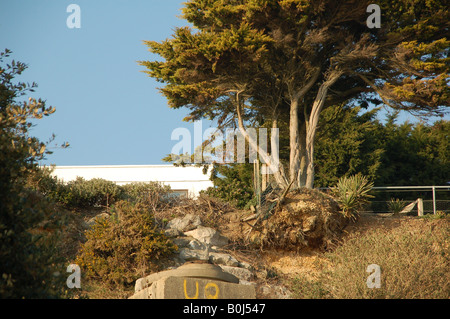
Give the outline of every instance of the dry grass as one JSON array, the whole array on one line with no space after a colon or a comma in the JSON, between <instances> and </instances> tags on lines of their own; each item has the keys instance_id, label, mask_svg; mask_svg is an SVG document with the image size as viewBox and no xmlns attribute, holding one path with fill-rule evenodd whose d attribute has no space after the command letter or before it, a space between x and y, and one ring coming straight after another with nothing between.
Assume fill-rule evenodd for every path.
<instances>
[{"instance_id":1,"label":"dry grass","mask_svg":"<svg viewBox=\"0 0 450 319\"><path fill-rule=\"evenodd\" d=\"M289 278L300 276L304 277L309 280L317 280L322 270L328 266L329 262L324 256L323 253L313 250L303 250L299 252L287 251L271 250L265 252L261 255L263 262L274 269L279 273Z\"/></svg>"},{"instance_id":2,"label":"dry grass","mask_svg":"<svg viewBox=\"0 0 450 319\"><path fill-rule=\"evenodd\" d=\"M362 232L353 232L332 252L324 254L332 267L323 267L318 278L312 279L302 275L297 276L293 289L297 298L329 298L352 299L356 298L431 299L450 299L449 247L450 223L449 218L434 220L428 220L416 218L395 218L389 227L379 227L366 229ZM368 289L366 282L368 275L366 269L369 264L378 264L381 268L381 289Z\"/></svg>"}]
</instances>

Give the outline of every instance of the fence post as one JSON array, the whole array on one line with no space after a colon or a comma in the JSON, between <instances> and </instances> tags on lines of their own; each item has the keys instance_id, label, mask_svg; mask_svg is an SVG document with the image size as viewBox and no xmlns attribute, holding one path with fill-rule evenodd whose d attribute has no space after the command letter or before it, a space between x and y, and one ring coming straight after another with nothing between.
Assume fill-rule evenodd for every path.
<instances>
[{"instance_id":1,"label":"fence post","mask_svg":"<svg viewBox=\"0 0 450 319\"><path fill-rule=\"evenodd\" d=\"M264 192L266 190L268 182L268 175L267 173L269 168L268 165L263 163L261 169L262 180L261 191Z\"/></svg>"},{"instance_id":2,"label":"fence post","mask_svg":"<svg viewBox=\"0 0 450 319\"><path fill-rule=\"evenodd\" d=\"M417 200L418 216L422 216L424 215L423 208L423 200L422 198L418 198Z\"/></svg>"},{"instance_id":3,"label":"fence post","mask_svg":"<svg viewBox=\"0 0 450 319\"><path fill-rule=\"evenodd\" d=\"M260 172L259 161L257 158L254 162L254 177L255 189L255 193L257 200L256 209L257 213L259 213L261 208L261 193L260 176Z\"/></svg>"},{"instance_id":4,"label":"fence post","mask_svg":"<svg viewBox=\"0 0 450 319\"><path fill-rule=\"evenodd\" d=\"M433 203L433 213L435 216L436 212L436 201L435 190L435 186L432 187Z\"/></svg>"}]
</instances>

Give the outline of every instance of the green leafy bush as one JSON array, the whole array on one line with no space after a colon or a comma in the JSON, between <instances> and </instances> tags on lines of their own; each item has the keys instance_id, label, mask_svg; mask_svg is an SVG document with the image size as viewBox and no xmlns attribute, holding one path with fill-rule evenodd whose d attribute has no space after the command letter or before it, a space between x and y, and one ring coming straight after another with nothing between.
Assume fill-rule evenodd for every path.
<instances>
[{"instance_id":1,"label":"green leafy bush","mask_svg":"<svg viewBox=\"0 0 450 319\"><path fill-rule=\"evenodd\" d=\"M174 252L177 248L164 234L161 230L155 226L154 217L149 207L141 203L133 203L126 201L119 201L113 206L111 218L98 219L95 224L86 234L87 241L82 246L75 262L81 267L83 275L87 278L101 280L106 283L128 287L132 285L137 278L158 270L161 258L169 255Z\"/></svg>"},{"instance_id":2,"label":"green leafy bush","mask_svg":"<svg viewBox=\"0 0 450 319\"><path fill-rule=\"evenodd\" d=\"M333 194L337 201L341 209L342 214L346 217L356 219L358 216L360 210L368 203L368 199L373 197L369 193L373 186L373 183L369 182L365 176L359 175L355 175L353 176L340 178L336 186L331 189Z\"/></svg>"}]
</instances>

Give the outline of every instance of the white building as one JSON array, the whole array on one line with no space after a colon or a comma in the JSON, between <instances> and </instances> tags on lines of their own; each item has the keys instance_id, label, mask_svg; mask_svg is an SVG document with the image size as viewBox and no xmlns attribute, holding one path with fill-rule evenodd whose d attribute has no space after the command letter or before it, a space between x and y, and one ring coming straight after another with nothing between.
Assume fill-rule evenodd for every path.
<instances>
[{"instance_id":1,"label":"white building","mask_svg":"<svg viewBox=\"0 0 450 319\"><path fill-rule=\"evenodd\" d=\"M196 198L201 190L205 190L214 184L209 180L210 172L203 174L202 167L176 167L172 165L109 165L107 166L55 166L53 173L61 182L68 182L74 180L78 177L82 177L87 180L95 178L100 178L114 182L119 185L135 182L144 182L157 181L170 186L173 192L183 196L185 195Z\"/></svg>"}]
</instances>

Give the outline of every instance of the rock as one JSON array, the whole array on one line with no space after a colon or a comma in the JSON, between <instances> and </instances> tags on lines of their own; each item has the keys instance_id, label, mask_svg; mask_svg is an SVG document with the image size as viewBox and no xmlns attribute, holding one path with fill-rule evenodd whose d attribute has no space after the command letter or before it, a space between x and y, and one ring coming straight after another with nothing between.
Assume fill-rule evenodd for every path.
<instances>
[{"instance_id":1,"label":"rock","mask_svg":"<svg viewBox=\"0 0 450 319\"><path fill-rule=\"evenodd\" d=\"M108 213L104 212L102 213L101 213L88 220L86 223L86 228L89 228L96 224L96 220L98 220L104 218L108 218L111 216Z\"/></svg>"},{"instance_id":2,"label":"rock","mask_svg":"<svg viewBox=\"0 0 450 319\"><path fill-rule=\"evenodd\" d=\"M201 242L211 246L216 246L220 247L224 246L228 244L228 238L222 235L216 230L212 228L208 227L198 226L197 229L192 230L184 233L186 236L190 236L200 241Z\"/></svg>"},{"instance_id":3,"label":"rock","mask_svg":"<svg viewBox=\"0 0 450 319\"><path fill-rule=\"evenodd\" d=\"M249 282L254 277L252 272L250 270L243 268L230 266L224 265L219 265L222 269L222 270L231 274L235 276L240 279L240 283L242 281Z\"/></svg>"},{"instance_id":4,"label":"rock","mask_svg":"<svg viewBox=\"0 0 450 319\"><path fill-rule=\"evenodd\" d=\"M151 274L145 277L140 278L136 280L135 287L135 292L138 292L150 286L154 282L166 277L191 277L215 280L219 280L234 283L239 283L239 278L227 272L224 272L223 269L218 266L209 264L203 264L187 263L177 268L163 271L156 273Z\"/></svg>"},{"instance_id":5,"label":"rock","mask_svg":"<svg viewBox=\"0 0 450 319\"><path fill-rule=\"evenodd\" d=\"M277 299L290 299L292 294L286 287L282 286L277 286L273 287L273 289L275 291L275 295Z\"/></svg>"},{"instance_id":6,"label":"rock","mask_svg":"<svg viewBox=\"0 0 450 319\"><path fill-rule=\"evenodd\" d=\"M195 239L194 239L190 241L186 247L193 250L206 250L208 247L207 248L206 244L202 243L199 241Z\"/></svg>"},{"instance_id":7,"label":"rock","mask_svg":"<svg viewBox=\"0 0 450 319\"><path fill-rule=\"evenodd\" d=\"M248 281L244 280L241 280L240 279L239 284L244 285L258 286L257 285L257 283L255 282Z\"/></svg>"},{"instance_id":8,"label":"rock","mask_svg":"<svg viewBox=\"0 0 450 319\"><path fill-rule=\"evenodd\" d=\"M199 215L188 214L183 217L177 218L172 219L166 226L166 229L176 229L182 232L188 231L194 229L198 226L201 225L201 221Z\"/></svg>"},{"instance_id":9,"label":"rock","mask_svg":"<svg viewBox=\"0 0 450 319\"><path fill-rule=\"evenodd\" d=\"M175 245L180 248L187 247L188 245L193 239L192 237L177 237L172 240Z\"/></svg>"},{"instance_id":10,"label":"rock","mask_svg":"<svg viewBox=\"0 0 450 319\"><path fill-rule=\"evenodd\" d=\"M246 262L243 262L239 261L239 267L244 268L251 271L254 270L254 267L250 264Z\"/></svg>"},{"instance_id":11,"label":"rock","mask_svg":"<svg viewBox=\"0 0 450 319\"><path fill-rule=\"evenodd\" d=\"M182 231L179 230L174 228L169 228L164 231L164 233L167 237L172 238L180 236L182 233L183 235Z\"/></svg>"},{"instance_id":12,"label":"rock","mask_svg":"<svg viewBox=\"0 0 450 319\"><path fill-rule=\"evenodd\" d=\"M180 249L179 257L184 260L186 261L201 260L208 260L209 257L206 251L202 250L194 250L187 248L184 248Z\"/></svg>"},{"instance_id":13,"label":"rock","mask_svg":"<svg viewBox=\"0 0 450 319\"><path fill-rule=\"evenodd\" d=\"M215 264L222 265L237 267L239 263L234 257L229 254L224 253L210 252L209 255L209 261Z\"/></svg>"}]
</instances>

